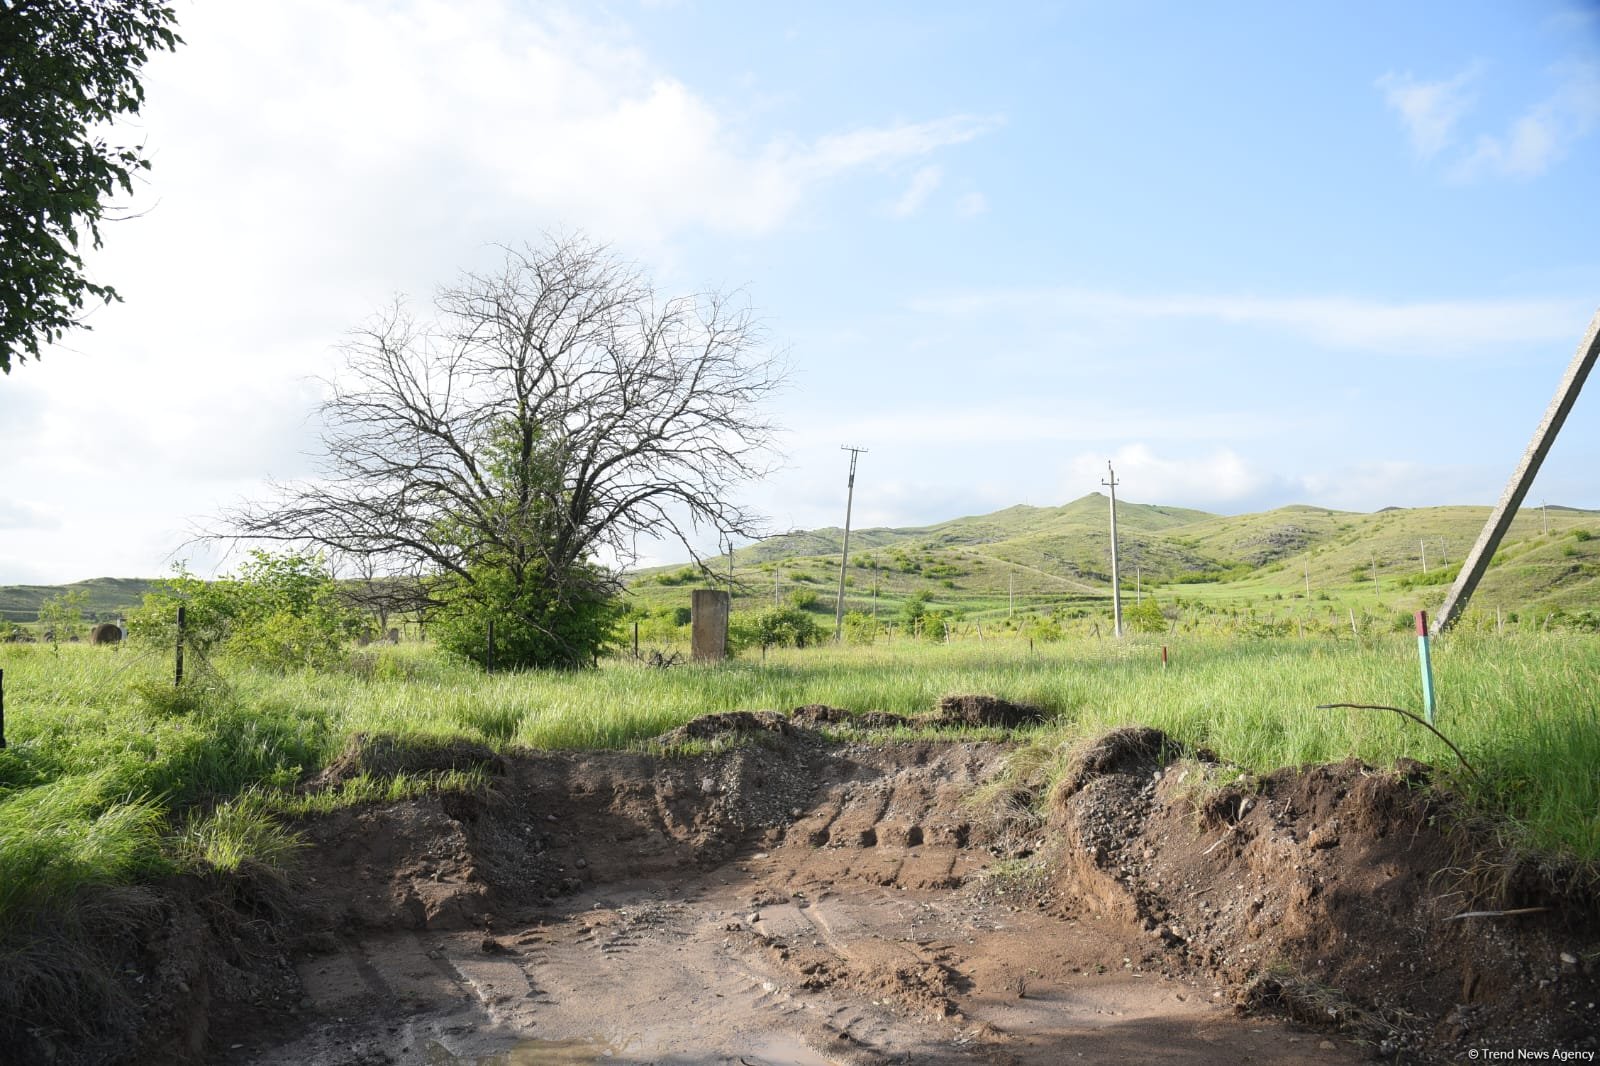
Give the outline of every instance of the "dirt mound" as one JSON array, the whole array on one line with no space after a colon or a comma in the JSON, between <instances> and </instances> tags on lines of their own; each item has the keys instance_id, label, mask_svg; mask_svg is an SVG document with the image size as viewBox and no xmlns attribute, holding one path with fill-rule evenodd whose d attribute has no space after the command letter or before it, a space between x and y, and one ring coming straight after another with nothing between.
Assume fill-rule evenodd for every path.
<instances>
[{"instance_id":1,"label":"dirt mound","mask_svg":"<svg viewBox=\"0 0 1600 1066\"><path fill-rule=\"evenodd\" d=\"M665 748L680 746L691 740L716 740L743 735L757 735L771 733L787 736L792 734L793 729L788 718L778 711L750 711L721 712L704 715L655 737L653 743Z\"/></svg>"},{"instance_id":2,"label":"dirt mound","mask_svg":"<svg viewBox=\"0 0 1600 1066\"><path fill-rule=\"evenodd\" d=\"M848 710L823 704L809 704L795 708L791 713L791 721L797 725L812 728L824 725L848 725L855 721L856 715Z\"/></svg>"},{"instance_id":3,"label":"dirt mound","mask_svg":"<svg viewBox=\"0 0 1600 1066\"><path fill-rule=\"evenodd\" d=\"M482 768L495 775L505 774L505 760L487 747L462 740L434 743L405 740L390 735L362 733L351 737L342 752L326 765L306 786L310 790L336 788L355 777L392 778L401 774L422 775Z\"/></svg>"},{"instance_id":4,"label":"dirt mound","mask_svg":"<svg viewBox=\"0 0 1600 1066\"><path fill-rule=\"evenodd\" d=\"M904 716L882 711L872 711L861 714L822 704L811 704L795 708L791 715L791 720L794 724L809 728L816 728L829 725L870 730L892 729L907 726L911 721Z\"/></svg>"},{"instance_id":5,"label":"dirt mound","mask_svg":"<svg viewBox=\"0 0 1600 1066\"><path fill-rule=\"evenodd\" d=\"M994 696L978 694L945 696L940 700L938 709L932 717L926 720L928 724L957 727L990 727L1013 728L1041 723L1046 717L1041 709L1028 705L1015 703Z\"/></svg>"},{"instance_id":6,"label":"dirt mound","mask_svg":"<svg viewBox=\"0 0 1600 1066\"><path fill-rule=\"evenodd\" d=\"M1514 899L1475 899L1457 873L1462 854L1492 853L1492 840L1474 840L1453 816L1450 797L1415 785L1413 769L1387 774L1355 762L1280 772L1261 778L1196 761L1151 762L1163 738L1120 731L1090 751L1058 796L1052 824L1061 836L1061 859L1054 885L1075 907L1116 920L1160 945L1183 969L1216 975L1237 990L1240 1004L1271 1003L1361 1036L1384 1053L1448 1057L1475 1047L1556 1047L1595 1050L1600 986L1588 962L1600 947L1594 907L1562 898L1553 881L1526 878ZM1519 917L1455 919L1464 911L1546 907Z\"/></svg>"},{"instance_id":7,"label":"dirt mound","mask_svg":"<svg viewBox=\"0 0 1600 1066\"><path fill-rule=\"evenodd\" d=\"M1094 777L1118 771L1130 772L1142 769L1153 769L1165 762L1171 753L1180 747L1161 731L1147 727L1125 727L1112 731L1090 741L1078 750L1056 788L1053 800L1057 806L1079 791Z\"/></svg>"}]
</instances>

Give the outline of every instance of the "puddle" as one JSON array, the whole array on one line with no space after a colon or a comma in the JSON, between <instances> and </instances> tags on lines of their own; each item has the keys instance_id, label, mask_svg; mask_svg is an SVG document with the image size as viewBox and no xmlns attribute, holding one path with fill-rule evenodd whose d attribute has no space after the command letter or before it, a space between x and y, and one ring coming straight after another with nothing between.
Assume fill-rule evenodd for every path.
<instances>
[{"instance_id":1,"label":"puddle","mask_svg":"<svg viewBox=\"0 0 1600 1066\"><path fill-rule=\"evenodd\" d=\"M428 1041L426 1066L581 1066L620 1061L618 1057L626 1050L626 1045L609 1044L597 1039L562 1040L531 1040L520 1041L505 1050L486 1055L457 1055L436 1041ZM786 1035L777 1034L762 1039L740 1060L752 1066L835 1066L833 1061L822 1056L798 1040Z\"/></svg>"},{"instance_id":2,"label":"puddle","mask_svg":"<svg viewBox=\"0 0 1600 1066\"><path fill-rule=\"evenodd\" d=\"M580 1066L612 1061L623 1049L617 1045L604 1043L597 1039L565 1040L533 1040L519 1041L508 1049L486 1055L456 1055L435 1040L428 1043L426 1063L430 1066Z\"/></svg>"}]
</instances>

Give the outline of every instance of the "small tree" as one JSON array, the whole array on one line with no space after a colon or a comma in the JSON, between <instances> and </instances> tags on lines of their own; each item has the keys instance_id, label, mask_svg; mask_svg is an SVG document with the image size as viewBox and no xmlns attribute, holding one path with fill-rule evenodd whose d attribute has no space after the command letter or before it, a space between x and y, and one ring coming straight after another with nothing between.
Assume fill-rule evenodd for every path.
<instances>
[{"instance_id":1,"label":"small tree","mask_svg":"<svg viewBox=\"0 0 1600 1066\"><path fill-rule=\"evenodd\" d=\"M707 527L725 535L757 536L760 520L731 499L735 486L766 471L773 429L758 410L783 377L749 308L718 292L663 299L630 267L586 240L566 239L507 253L499 273L468 276L436 298L434 320L422 324L399 306L360 332L345 347L345 366L322 406L326 476L314 482L279 486L277 499L236 509L227 516L227 536L313 545L341 558L369 558L378 572L423 578L449 646L475 659L490 618L496 623L497 663L507 666L582 666L594 663L616 618L608 603L622 587L616 571L599 565L603 557L625 569L639 537L676 539L694 555L693 533Z\"/></svg>"},{"instance_id":2,"label":"small tree","mask_svg":"<svg viewBox=\"0 0 1600 1066\"><path fill-rule=\"evenodd\" d=\"M100 221L106 216L103 202L118 191L131 192L133 174L150 166L141 148L109 145L102 134L119 115L137 114L145 98L139 75L151 52L178 47L173 8L153 0L25 0L0 6L0 248L0 371L9 373L13 356L21 364L76 325L87 296L107 301L120 298L111 287L84 279L79 244L85 231L96 249L101 246Z\"/></svg>"},{"instance_id":3,"label":"small tree","mask_svg":"<svg viewBox=\"0 0 1600 1066\"><path fill-rule=\"evenodd\" d=\"M48 639L54 642L77 639L82 636L84 610L88 603L89 595L87 590L77 589L46 598L41 602L38 613L38 620Z\"/></svg>"},{"instance_id":4,"label":"small tree","mask_svg":"<svg viewBox=\"0 0 1600 1066\"><path fill-rule=\"evenodd\" d=\"M128 618L133 639L165 646L175 643L177 607L185 606L185 646L202 653L225 653L251 665L280 670L328 664L339 656L359 621L343 604L335 581L320 558L295 552L276 554L254 550L237 574L206 582L179 565L174 575L157 583L145 596L143 605Z\"/></svg>"}]
</instances>

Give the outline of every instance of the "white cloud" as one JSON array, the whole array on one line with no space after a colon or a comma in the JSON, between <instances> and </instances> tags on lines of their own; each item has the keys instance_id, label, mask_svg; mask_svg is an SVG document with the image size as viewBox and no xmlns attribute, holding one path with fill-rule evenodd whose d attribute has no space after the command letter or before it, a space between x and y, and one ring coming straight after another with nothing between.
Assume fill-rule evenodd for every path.
<instances>
[{"instance_id":1,"label":"white cloud","mask_svg":"<svg viewBox=\"0 0 1600 1066\"><path fill-rule=\"evenodd\" d=\"M1084 321L1195 319L1282 329L1318 345L1414 356L1459 356L1512 346L1572 341L1594 310L1582 301L1544 300L1432 301L1396 304L1342 297L1294 297L1139 295L1065 287L968 292L921 299L912 303L912 309L932 313L971 315L1032 310Z\"/></svg>"},{"instance_id":2,"label":"white cloud","mask_svg":"<svg viewBox=\"0 0 1600 1066\"><path fill-rule=\"evenodd\" d=\"M152 544L172 546L189 518L214 512L267 476L303 477L316 433L306 420L318 397L307 377L329 374L343 333L403 291L424 304L434 285L496 258L492 242L535 239L544 230L583 230L653 264L672 259L679 238L705 232L768 234L793 222L829 187L866 174L881 182L987 132L998 120L967 115L846 123L802 138L767 132L753 138L739 120L660 66L617 22L508 0L283 0L267 5L191 4L182 11L185 48L155 57L146 71L147 102L129 137L145 144L154 165L131 205L141 215L106 230L107 247L89 258L92 277L114 284L128 301L96 312L93 327L26 367L0 404L0 421L18 444L7 458L7 497L60 500L64 538L28 542L62 579L83 577L80 567L150 573ZM83 431L23 439L24 425L81 427ZM119 531L114 550L95 538L106 527ZM24 573L13 541L6 572Z\"/></svg>"},{"instance_id":3,"label":"white cloud","mask_svg":"<svg viewBox=\"0 0 1600 1066\"><path fill-rule=\"evenodd\" d=\"M16 499L5 500L0 498L0 530L53 530L60 527L60 518L53 508L26 500Z\"/></svg>"},{"instance_id":4,"label":"white cloud","mask_svg":"<svg viewBox=\"0 0 1600 1066\"><path fill-rule=\"evenodd\" d=\"M1123 437L1129 425L1151 427L1145 435L1164 440L1212 440L1265 436L1290 429L1288 421L1237 411L1221 411L1174 416L1171 412L1120 406L1110 411L1103 405L1076 407L1064 406L1048 413L1025 409L1021 404L1008 408L983 407L913 408L830 421L825 419L807 421L805 435L814 438L894 442L896 447L931 445L959 446L1096 441Z\"/></svg>"},{"instance_id":5,"label":"white cloud","mask_svg":"<svg viewBox=\"0 0 1600 1066\"><path fill-rule=\"evenodd\" d=\"M1410 74L1400 75L1390 72L1377 79L1376 85L1384 92L1386 103L1399 114L1407 130L1413 149L1420 158L1430 159L1452 143L1456 125L1475 102L1468 88L1479 75L1476 64L1450 80L1435 82L1418 82Z\"/></svg>"},{"instance_id":6,"label":"white cloud","mask_svg":"<svg viewBox=\"0 0 1600 1066\"><path fill-rule=\"evenodd\" d=\"M1590 134L1600 122L1600 64L1572 64L1562 70L1558 87L1552 94L1513 120L1505 134L1479 136L1474 149L1454 170L1454 177L1465 181L1489 175L1526 179L1540 176L1562 159L1574 144Z\"/></svg>"},{"instance_id":7,"label":"white cloud","mask_svg":"<svg viewBox=\"0 0 1600 1066\"><path fill-rule=\"evenodd\" d=\"M1108 459L1115 469L1119 487L1125 498L1164 504L1199 506L1209 508L1253 499L1281 486L1280 480L1254 466L1231 449L1222 448L1203 454L1160 456L1144 443L1124 445L1111 454L1079 453L1068 460L1067 467L1072 483L1090 485L1106 477Z\"/></svg>"},{"instance_id":8,"label":"white cloud","mask_svg":"<svg viewBox=\"0 0 1600 1066\"><path fill-rule=\"evenodd\" d=\"M897 218L907 218L919 212L928 199L939 186L942 180L942 169L937 166L925 166L916 171L908 187L891 207L891 213Z\"/></svg>"}]
</instances>

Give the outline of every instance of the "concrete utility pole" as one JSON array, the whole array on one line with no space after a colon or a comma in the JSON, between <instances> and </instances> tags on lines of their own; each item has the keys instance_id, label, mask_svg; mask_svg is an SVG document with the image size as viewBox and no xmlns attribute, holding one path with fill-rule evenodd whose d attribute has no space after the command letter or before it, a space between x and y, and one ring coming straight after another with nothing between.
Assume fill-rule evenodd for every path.
<instances>
[{"instance_id":1,"label":"concrete utility pole","mask_svg":"<svg viewBox=\"0 0 1600 1066\"><path fill-rule=\"evenodd\" d=\"M836 609L836 625L835 638L836 642L842 639L842 628L844 611L845 578L848 558L851 513L853 505L853 491L858 455L869 450L861 447L841 445L841 449L851 452L847 494L847 509L844 532Z\"/></svg>"},{"instance_id":2,"label":"concrete utility pole","mask_svg":"<svg viewBox=\"0 0 1600 1066\"><path fill-rule=\"evenodd\" d=\"M1596 312L1564 376L1520 463L1511 478L1503 495L1462 565L1457 578L1433 622L1433 633L1438 634L1450 628L1464 610L1559 432L1600 352L1600 312Z\"/></svg>"},{"instance_id":3,"label":"concrete utility pole","mask_svg":"<svg viewBox=\"0 0 1600 1066\"><path fill-rule=\"evenodd\" d=\"M1113 600L1114 616L1114 635L1119 638L1123 635L1120 589L1120 578L1116 520L1116 502L1115 489L1118 483L1111 462L1107 461L1109 480L1102 480L1101 484L1108 487L1110 491L1110 526Z\"/></svg>"}]
</instances>

